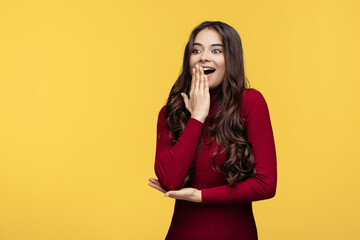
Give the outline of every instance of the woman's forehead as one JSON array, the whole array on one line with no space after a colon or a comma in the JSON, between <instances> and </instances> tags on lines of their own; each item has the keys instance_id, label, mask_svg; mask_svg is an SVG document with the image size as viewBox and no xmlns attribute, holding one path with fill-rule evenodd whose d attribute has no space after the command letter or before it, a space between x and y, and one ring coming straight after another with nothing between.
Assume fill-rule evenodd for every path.
<instances>
[{"instance_id":1,"label":"woman's forehead","mask_svg":"<svg viewBox=\"0 0 360 240\"><path fill-rule=\"evenodd\" d=\"M204 29L200 31L195 37L193 45L207 45L209 46L217 44L222 44L222 40L220 35L216 30L212 29Z\"/></svg>"}]
</instances>

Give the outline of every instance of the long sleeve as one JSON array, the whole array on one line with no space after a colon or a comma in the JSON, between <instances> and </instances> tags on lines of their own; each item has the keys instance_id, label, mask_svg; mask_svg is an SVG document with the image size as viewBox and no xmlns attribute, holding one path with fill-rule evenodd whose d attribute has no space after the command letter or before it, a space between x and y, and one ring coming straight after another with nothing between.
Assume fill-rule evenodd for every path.
<instances>
[{"instance_id":1,"label":"long sleeve","mask_svg":"<svg viewBox=\"0 0 360 240\"><path fill-rule=\"evenodd\" d=\"M225 185L201 190L202 198L202 202L205 204L223 204L244 203L248 203L253 201L262 200L274 197L276 192L277 179L276 152L273 134L268 107L264 98L258 90L250 89L245 93L243 94L241 115L245 117L247 124L247 129L248 141L252 144L252 148L254 156L254 166L256 170L256 173L254 177L238 182L232 187Z\"/></svg>"},{"instance_id":2,"label":"long sleeve","mask_svg":"<svg viewBox=\"0 0 360 240\"><path fill-rule=\"evenodd\" d=\"M176 190L180 188L182 183L188 172L192 163L195 159L197 146L198 146L204 124L198 120L190 117L185 128L180 136L174 146L171 145L169 137L169 130L166 125L166 120L165 111L166 105L159 111L157 126L157 135L155 161L155 172L162 187L167 190Z\"/></svg>"}]
</instances>

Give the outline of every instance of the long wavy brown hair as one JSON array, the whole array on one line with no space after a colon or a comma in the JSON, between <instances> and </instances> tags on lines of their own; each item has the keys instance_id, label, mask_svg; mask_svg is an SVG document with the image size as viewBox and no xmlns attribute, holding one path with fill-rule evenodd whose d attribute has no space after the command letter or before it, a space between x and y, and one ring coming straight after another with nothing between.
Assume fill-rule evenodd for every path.
<instances>
[{"instance_id":1,"label":"long wavy brown hair","mask_svg":"<svg viewBox=\"0 0 360 240\"><path fill-rule=\"evenodd\" d=\"M215 29L220 35L223 42L226 67L224 79L219 87L217 98L217 111L209 121L208 131L210 132L210 141L216 140L217 145L217 149L212 156L213 169L223 173L229 186L233 186L235 183L254 176L256 172L253 165L254 159L252 151L251 143L247 141L245 120L240 117L241 96L248 87L249 83L244 74L243 53L241 39L237 31L232 27L225 23L218 21L205 21L193 29L185 48L182 69L178 78L171 89L166 105L166 123L169 130L169 136L172 146L176 143L192 114L186 108L182 97L180 93L183 92L189 95L191 84L191 79L189 61L193 43L196 35L205 28ZM196 170L193 164L183 182L182 187L190 186L191 180ZM226 160L220 167L216 165L214 159L227 149ZM203 128L197 150L201 147L204 135L205 128ZM220 144L225 148L220 154Z\"/></svg>"}]
</instances>

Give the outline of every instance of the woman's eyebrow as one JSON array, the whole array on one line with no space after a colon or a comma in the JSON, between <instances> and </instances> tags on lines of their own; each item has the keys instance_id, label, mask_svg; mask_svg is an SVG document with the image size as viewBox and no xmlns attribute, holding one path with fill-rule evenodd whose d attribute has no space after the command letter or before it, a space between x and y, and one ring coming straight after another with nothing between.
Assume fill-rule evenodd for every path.
<instances>
[{"instance_id":1,"label":"woman's eyebrow","mask_svg":"<svg viewBox=\"0 0 360 240\"><path fill-rule=\"evenodd\" d=\"M223 47L223 45L218 43L214 43L214 44L209 45L212 46L219 46ZM193 46L196 45L204 46L200 43L196 42L195 42L194 41Z\"/></svg>"}]
</instances>

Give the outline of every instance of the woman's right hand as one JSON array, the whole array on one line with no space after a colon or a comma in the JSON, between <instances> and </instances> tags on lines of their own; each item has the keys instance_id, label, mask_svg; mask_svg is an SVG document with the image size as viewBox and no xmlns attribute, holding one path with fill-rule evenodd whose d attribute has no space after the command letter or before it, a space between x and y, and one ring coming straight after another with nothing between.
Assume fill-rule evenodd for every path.
<instances>
[{"instance_id":1,"label":"woman's right hand","mask_svg":"<svg viewBox=\"0 0 360 240\"><path fill-rule=\"evenodd\" d=\"M208 81L203 69L196 64L196 67L192 71L192 79L190 93L190 100L185 93L181 93L185 103L186 108L188 109L191 114L191 117L196 119L202 122L204 122L209 112L210 106L210 97Z\"/></svg>"}]
</instances>

